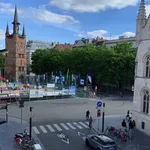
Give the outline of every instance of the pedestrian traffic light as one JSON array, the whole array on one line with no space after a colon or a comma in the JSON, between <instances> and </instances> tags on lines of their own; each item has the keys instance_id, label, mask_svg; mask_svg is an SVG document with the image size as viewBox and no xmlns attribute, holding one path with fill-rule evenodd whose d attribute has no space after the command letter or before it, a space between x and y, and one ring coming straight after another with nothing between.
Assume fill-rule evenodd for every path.
<instances>
[{"instance_id":1,"label":"pedestrian traffic light","mask_svg":"<svg viewBox=\"0 0 150 150\"><path fill-rule=\"evenodd\" d=\"M24 107L24 100L20 100L19 103L20 104L19 107L22 108Z\"/></svg>"}]
</instances>

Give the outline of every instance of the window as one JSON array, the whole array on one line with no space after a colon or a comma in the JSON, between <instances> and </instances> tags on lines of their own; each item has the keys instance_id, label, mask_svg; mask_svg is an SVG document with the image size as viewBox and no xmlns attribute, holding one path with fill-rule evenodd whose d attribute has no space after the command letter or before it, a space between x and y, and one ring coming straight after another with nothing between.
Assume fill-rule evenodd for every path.
<instances>
[{"instance_id":1,"label":"window","mask_svg":"<svg viewBox=\"0 0 150 150\"><path fill-rule=\"evenodd\" d=\"M146 67L145 77L146 75L146 77L150 77L150 57L149 55L146 59L146 65L145 63Z\"/></svg>"},{"instance_id":2,"label":"window","mask_svg":"<svg viewBox=\"0 0 150 150\"><path fill-rule=\"evenodd\" d=\"M20 60L20 64L22 67L22 60Z\"/></svg>"},{"instance_id":3,"label":"window","mask_svg":"<svg viewBox=\"0 0 150 150\"><path fill-rule=\"evenodd\" d=\"M144 90L143 93L143 108L142 109L143 113L148 114L149 112L149 91L148 90Z\"/></svg>"},{"instance_id":4,"label":"window","mask_svg":"<svg viewBox=\"0 0 150 150\"><path fill-rule=\"evenodd\" d=\"M22 47L20 47L20 53L22 53Z\"/></svg>"},{"instance_id":5,"label":"window","mask_svg":"<svg viewBox=\"0 0 150 150\"><path fill-rule=\"evenodd\" d=\"M24 71L24 67L22 67L22 71Z\"/></svg>"},{"instance_id":6,"label":"window","mask_svg":"<svg viewBox=\"0 0 150 150\"><path fill-rule=\"evenodd\" d=\"M21 67L19 67L19 71L21 71Z\"/></svg>"},{"instance_id":7,"label":"window","mask_svg":"<svg viewBox=\"0 0 150 150\"><path fill-rule=\"evenodd\" d=\"M145 122L142 122L141 125L141 127L144 131L145 127Z\"/></svg>"}]
</instances>

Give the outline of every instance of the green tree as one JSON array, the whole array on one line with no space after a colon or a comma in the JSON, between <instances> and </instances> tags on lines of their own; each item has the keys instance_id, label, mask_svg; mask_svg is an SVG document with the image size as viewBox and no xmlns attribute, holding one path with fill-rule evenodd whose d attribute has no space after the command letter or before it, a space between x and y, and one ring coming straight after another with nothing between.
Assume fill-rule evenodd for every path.
<instances>
[{"instance_id":1,"label":"green tree","mask_svg":"<svg viewBox=\"0 0 150 150\"><path fill-rule=\"evenodd\" d=\"M62 71L64 75L65 73L66 75L68 68L70 71L70 73L77 73L81 75L83 78L87 74L89 70L93 70L92 71L97 83L104 84L113 84L120 85L123 87L129 85L131 81L133 81L134 77L135 59L136 53L136 49L133 49L131 43L120 43L110 48L108 48L104 46L97 47L93 45L88 45L81 47L77 47L72 50L65 49L67 50L61 51L56 49L48 50L37 50L33 53L32 58L32 63L31 67L33 72L37 74L44 74L45 72L50 73L53 71L59 73L57 72Z\"/></svg>"}]
</instances>

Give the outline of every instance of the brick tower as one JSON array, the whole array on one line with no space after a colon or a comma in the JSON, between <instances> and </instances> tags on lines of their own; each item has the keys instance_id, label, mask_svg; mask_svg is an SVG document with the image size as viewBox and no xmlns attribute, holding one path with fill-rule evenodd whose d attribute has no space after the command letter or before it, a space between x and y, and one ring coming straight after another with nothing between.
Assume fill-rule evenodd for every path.
<instances>
[{"instance_id":1,"label":"brick tower","mask_svg":"<svg viewBox=\"0 0 150 150\"><path fill-rule=\"evenodd\" d=\"M6 56L5 64L5 68L4 75L6 79L9 79L9 81L25 81L26 71L26 40L25 29L23 26L23 30L21 36L19 33L19 26L20 24L18 20L17 7L15 7L14 20L12 23L13 25L13 33L11 34L9 34L9 29L8 24L7 24L5 36L5 42L6 48L8 52Z\"/></svg>"}]
</instances>

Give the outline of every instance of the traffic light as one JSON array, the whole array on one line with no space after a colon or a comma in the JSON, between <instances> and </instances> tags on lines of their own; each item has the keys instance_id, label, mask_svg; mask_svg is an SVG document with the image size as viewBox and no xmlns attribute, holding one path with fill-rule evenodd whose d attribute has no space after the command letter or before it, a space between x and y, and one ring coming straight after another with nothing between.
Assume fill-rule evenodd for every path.
<instances>
[{"instance_id":1,"label":"traffic light","mask_svg":"<svg viewBox=\"0 0 150 150\"><path fill-rule=\"evenodd\" d=\"M19 107L22 108L24 107L24 100L20 100L19 103L20 104Z\"/></svg>"}]
</instances>

